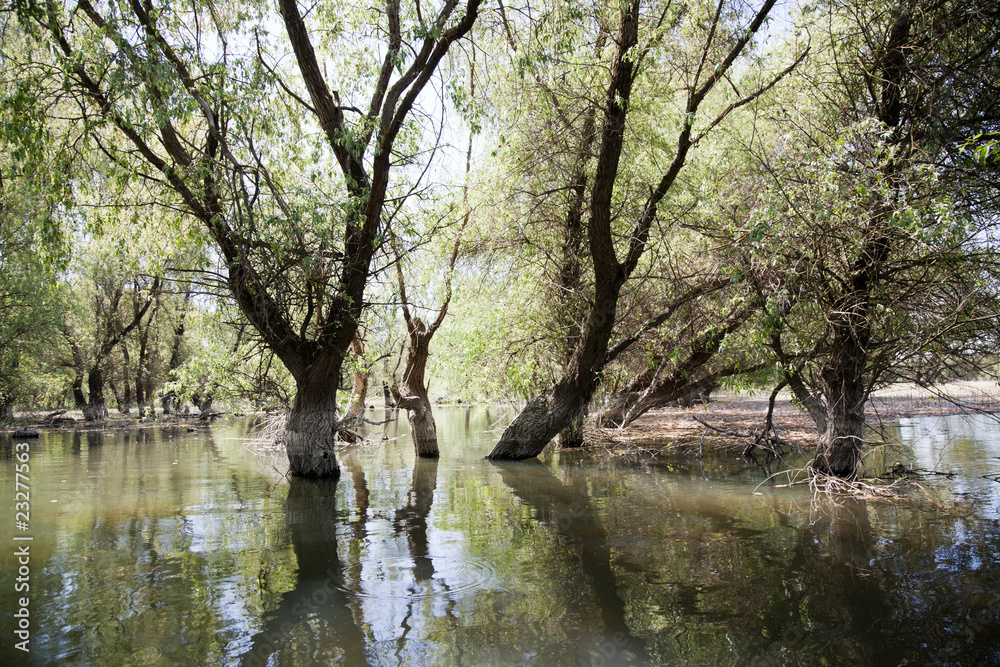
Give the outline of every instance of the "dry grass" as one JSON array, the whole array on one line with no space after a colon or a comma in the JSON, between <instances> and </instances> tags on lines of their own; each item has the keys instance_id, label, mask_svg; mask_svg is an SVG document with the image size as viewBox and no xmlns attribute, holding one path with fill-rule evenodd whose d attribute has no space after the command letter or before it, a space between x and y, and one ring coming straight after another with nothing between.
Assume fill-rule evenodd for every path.
<instances>
[{"instance_id":1,"label":"dry grass","mask_svg":"<svg viewBox=\"0 0 1000 667\"><path fill-rule=\"evenodd\" d=\"M284 451L284 433L288 415L282 412L280 413L260 415L253 418L253 422L248 426L248 435L244 445L252 451L261 452ZM249 432L253 433L252 437Z\"/></svg>"}]
</instances>

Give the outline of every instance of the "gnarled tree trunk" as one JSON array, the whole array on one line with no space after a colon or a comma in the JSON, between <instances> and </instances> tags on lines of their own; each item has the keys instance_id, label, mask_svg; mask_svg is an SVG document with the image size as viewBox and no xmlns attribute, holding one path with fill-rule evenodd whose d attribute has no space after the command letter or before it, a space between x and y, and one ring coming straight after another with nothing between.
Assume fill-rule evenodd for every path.
<instances>
[{"instance_id":1,"label":"gnarled tree trunk","mask_svg":"<svg viewBox=\"0 0 1000 667\"><path fill-rule=\"evenodd\" d=\"M297 382L297 391L285 428L285 443L289 464L289 471L293 476L311 478L339 478L340 471L335 454L336 435L339 427L336 400L336 384L321 376L318 382L311 383L303 381Z\"/></svg>"},{"instance_id":2,"label":"gnarled tree trunk","mask_svg":"<svg viewBox=\"0 0 1000 667\"><path fill-rule=\"evenodd\" d=\"M424 379L427 360L429 355L429 343L434 331L428 329L418 316L408 320L410 342L404 374L402 388L392 387L397 406L407 410L411 432L416 454L420 457L436 459L439 455L436 427Z\"/></svg>"},{"instance_id":3,"label":"gnarled tree trunk","mask_svg":"<svg viewBox=\"0 0 1000 667\"><path fill-rule=\"evenodd\" d=\"M497 444L486 458L493 460L520 460L537 457L549 442L574 419L581 414L590 398L583 387L567 382L558 384L541 395L530 400L517 416L505 430Z\"/></svg>"},{"instance_id":4,"label":"gnarled tree trunk","mask_svg":"<svg viewBox=\"0 0 1000 667\"><path fill-rule=\"evenodd\" d=\"M821 472L845 478L855 478L859 472L865 428L865 409L868 395L865 369L867 362L867 354L863 341L858 339L857 335L867 338L867 323L855 323L854 327L842 322L840 335L836 336L831 356L821 371L821 382L827 410L825 431L820 433L812 465Z\"/></svg>"}]
</instances>

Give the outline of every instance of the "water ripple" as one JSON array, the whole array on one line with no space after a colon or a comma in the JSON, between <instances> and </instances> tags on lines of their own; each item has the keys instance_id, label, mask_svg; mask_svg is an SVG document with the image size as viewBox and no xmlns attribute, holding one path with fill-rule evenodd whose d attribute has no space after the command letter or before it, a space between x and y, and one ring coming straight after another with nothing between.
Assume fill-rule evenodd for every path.
<instances>
[{"instance_id":1,"label":"water ripple","mask_svg":"<svg viewBox=\"0 0 1000 667\"><path fill-rule=\"evenodd\" d=\"M433 556L398 556L364 560L347 569L346 573L349 583L338 588L344 592L361 598L384 599L422 599L438 597L456 598L493 588L498 579L495 569L487 560L476 558Z\"/></svg>"}]
</instances>

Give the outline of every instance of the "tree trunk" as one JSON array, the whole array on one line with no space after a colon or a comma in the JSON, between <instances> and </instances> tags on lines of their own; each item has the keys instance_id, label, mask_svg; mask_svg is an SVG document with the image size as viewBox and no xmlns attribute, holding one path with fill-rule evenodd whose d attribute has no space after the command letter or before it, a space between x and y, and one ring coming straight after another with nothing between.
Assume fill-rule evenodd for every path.
<instances>
[{"instance_id":1,"label":"tree trunk","mask_svg":"<svg viewBox=\"0 0 1000 667\"><path fill-rule=\"evenodd\" d=\"M86 409L87 403L87 399L83 392L83 378L82 373L78 372L75 376L72 385L72 390L75 406L78 409L82 411Z\"/></svg>"},{"instance_id":2,"label":"tree trunk","mask_svg":"<svg viewBox=\"0 0 1000 667\"><path fill-rule=\"evenodd\" d=\"M408 407L401 402L399 407L407 407L407 411L411 434L417 456L424 458L439 458L439 453L436 426L429 400L425 397L420 397L416 405Z\"/></svg>"},{"instance_id":3,"label":"tree trunk","mask_svg":"<svg viewBox=\"0 0 1000 667\"><path fill-rule=\"evenodd\" d=\"M185 320L191 296L191 292L186 292L177 323L174 328L170 357L166 371L168 379L181 365L181 351L185 330ZM178 398L174 391L169 391L161 397L161 405L164 415L169 415L178 412L180 407Z\"/></svg>"},{"instance_id":4,"label":"tree trunk","mask_svg":"<svg viewBox=\"0 0 1000 667\"><path fill-rule=\"evenodd\" d=\"M161 398L161 405L164 416L176 413L179 409L179 401L174 391L170 391Z\"/></svg>"},{"instance_id":5,"label":"tree trunk","mask_svg":"<svg viewBox=\"0 0 1000 667\"><path fill-rule=\"evenodd\" d=\"M151 359L149 340L154 321L161 305L158 292L154 304L143 328L140 324L139 351L135 377L135 397L140 419L146 414L146 405L152 394L152 375L150 367Z\"/></svg>"},{"instance_id":6,"label":"tree trunk","mask_svg":"<svg viewBox=\"0 0 1000 667\"><path fill-rule=\"evenodd\" d=\"M557 304L556 320L560 329L564 333L562 362L564 366L570 363L581 338L582 326L586 311L581 302L584 293L583 288L581 258L584 250L584 237L583 212L585 207L588 181L588 166L591 162L596 136L597 104L590 106L584 119L577 158L569 183L570 200L563 223L563 238L561 262L557 282L556 300ZM568 448L581 447L584 443L584 423L589 410L589 401L559 434L560 447ZM595 45L595 57L599 58L605 46L607 33L601 29ZM568 124L567 131L572 132L574 128Z\"/></svg>"},{"instance_id":7,"label":"tree trunk","mask_svg":"<svg viewBox=\"0 0 1000 667\"><path fill-rule=\"evenodd\" d=\"M438 458L439 452L436 429L431 405L424 381L424 374L429 351L429 336L419 318L413 318L417 328L410 335L411 340L403 380L403 386L400 390L395 385L391 388L396 405L407 410L412 439L417 456L427 458Z\"/></svg>"},{"instance_id":8,"label":"tree trunk","mask_svg":"<svg viewBox=\"0 0 1000 667\"><path fill-rule=\"evenodd\" d=\"M286 452L289 460L289 471L292 476L311 478L339 478L340 471L335 454L335 445L339 423L336 415L337 407L336 398L339 363L334 374L325 374L314 364L310 374L314 379L311 383L307 379L297 382L297 392L286 424L285 435Z\"/></svg>"},{"instance_id":9,"label":"tree trunk","mask_svg":"<svg viewBox=\"0 0 1000 667\"><path fill-rule=\"evenodd\" d=\"M130 414L130 408L132 400L131 391L131 386L126 378L124 385L122 400L118 404L118 409L121 414L126 415ZM117 395L116 400L117 402Z\"/></svg>"},{"instance_id":10,"label":"tree trunk","mask_svg":"<svg viewBox=\"0 0 1000 667\"><path fill-rule=\"evenodd\" d=\"M0 395L0 422L12 422L14 419L14 405L13 396L5 392Z\"/></svg>"},{"instance_id":11,"label":"tree trunk","mask_svg":"<svg viewBox=\"0 0 1000 667\"><path fill-rule=\"evenodd\" d=\"M129 374L131 364L127 344L122 344L123 366L122 370L124 378L124 383L123 395L119 398L116 383L111 383L112 388L118 407L119 413L125 415L129 414L132 400L132 392Z\"/></svg>"},{"instance_id":12,"label":"tree trunk","mask_svg":"<svg viewBox=\"0 0 1000 667\"><path fill-rule=\"evenodd\" d=\"M113 379L108 382L111 389L120 414L127 416L130 412L128 395L130 394L127 390L128 385L126 382L126 395L122 396L117 384Z\"/></svg>"},{"instance_id":13,"label":"tree trunk","mask_svg":"<svg viewBox=\"0 0 1000 667\"><path fill-rule=\"evenodd\" d=\"M493 460L521 460L538 456L553 438L585 412L595 390L608 348L608 343L613 329L618 298L625 275L620 273L617 280L598 283L595 292L594 306L575 353L560 381L541 395L531 400L505 430L497 444L487 458Z\"/></svg>"},{"instance_id":14,"label":"tree trunk","mask_svg":"<svg viewBox=\"0 0 1000 667\"><path fill-rule=\"evenodd\" d=\"M846 325L848 329L835 338L830 358L821 371L821 380L827 408L827 430L820 434L812 466L818 471L844 478L853 478L858 475L865 428L865 407L867 399L867 384L865 380L865 369L867 362L867 353L863 344L856 337L857 333L867 334L867 323L854 323L853 327Z\"/></svg>"},{"instance_id":15,"label":"tree trunk","mask_svg":"<svg viewBox=\"0 0 1000 667\"><path fill-rule=\"evenodd\" d=\"M360 417L364 413L368 387L368 374L363 371L359 370L354 373L352 390L347 408L344 417L344 424L346 425Z\"/></svg>"},{"instance_id":16,"label":"tree trunk","mask_svg":"<svg viewBox=\"0 0 1000 667\"><path fill-rule=\"evenodd\" d=\"M364 413L368 387L368 373L360 368L354 374L352 390L347 408L343 420L343 425L347 426L357 419ZM364 350L362 340L356 336L351 346L353 351L358 357L360 363L364 362L363 356Z\"/></svg>"},{"instance_id":17,"label":"tree trunk","mask_svg":"<svg viewBox=\"0 0 1000 667\"><path fill-rule=\"evenodd\" d=\"M148 328L140 342L139 358L137 364L136 375L134 379L135 387L135 397L140 419L144 416L146 412L147 390L149 389L147 379L149 377L147 344Z\"/></svg>"},{"instance_id":18,"label":"tree trunk","mask_svg":"<svg viewBox=\"0 0 1000 667\"><path fill-rule=\"evenodd\" d=\"M551 440L583 412L590 397L587 393L586 388L568 381L563 381L536 398L530 400L518 415L505 430L497 444L486 458L493 460L520 460L537 457ZM590 392L592 395L594 384L590 385Z\"/></svg>"},{"instance_id":19,"label":"tree trunk","mask_svg":"<svg viewBox=\"0 0 1000 667\"><path fill-rule=\"evenodd\" d=\"M211 414L214 400L214 396L212 392L195 394L191 399L199 410L199 419L206 420Z\"/></svg>"},{"instance_id":20,"label":"tree trunk","mask_svg":"<svg viewBox=\"0 0 1000 667\"><path fill-rule=\"evenodd\" d=\"M611 231L611 208L626 124L626 114L635 71L633 62L627 55L636 43L639 10L638 3L631 3L623 9L605 104L600 149L594 174L590 202L590 215L587 227L589 250L593 264L595 289L592 306L572 357L558 383L541 395L531 400L505 430L497 444L487 458L494 460L518 460L536 457L552 439L584 412L595 390L599 372L603 367L614 325L620 290L629 274L628 266L621 264L616 257L614 237Z\"/></svg>"},{"instance_id":21,"label":"tree trunk","mask_svg":"<svg viewBox=\"0 0 1000 667\"><path fill-rule=\"evenodd\" d=\"M417 456L425 458L438 458L439 454L436 427L430 403L426 396L402 395L394 384L397 393L396 400L398 407L406 409L410 426L411 436Z\"/></svg>"},{"instance_id":22,"label":"tree trunk","mask_svg":"<svg viewBox=\"0 0 1000 667\"><path fill-rule=\"evenodd\" d=\"M412 318L409 324L410 332L410 342L401 390L394 387L393 395L397 406L407 410L415 452L420 457L436 459L439 455L436 427L424 379L427 360L429 356L429 344L433 331L429 332L420 318Z\"/></svg>"},{"instance_id":23,"label":"tree trunk","mask_svg":"<svg viewBox=\"0 0 1000 667\"><path fill-rule=\"evenodd\" d=\"M84 408L84 417L86 421L96 421L106 419L108 414L104 392L104 380L103 371L100 366L95 366L88 374L88 378L87 382L89 395L88 400Z\"/></svg>"},{"instance_id":24,"label":"tree trunk","mask_svg":"<svg viewBox=\"0 0 1000 667\"><path fill-rule=\"evenodd\" d=\"M419 317L407 318L407 322L410 341L401 389L397 388L393 384L393 395L397 406L407 410L413 443L417 456L427 458L438 458L439 452L435 422L425 383L425 371L429 353L429 343L446 310L447 300L437 321L429 330Z\"/></svg>"}]
</instances>

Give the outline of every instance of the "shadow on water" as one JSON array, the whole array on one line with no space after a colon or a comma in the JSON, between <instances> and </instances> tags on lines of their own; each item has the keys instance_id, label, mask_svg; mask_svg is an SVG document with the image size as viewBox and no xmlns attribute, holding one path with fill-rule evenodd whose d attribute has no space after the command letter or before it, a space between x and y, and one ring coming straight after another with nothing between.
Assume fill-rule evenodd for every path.
<instances>
[{"instance_id":1,"label":"shadow on water","mask_svg":"<svg viewBox=\"0 0 1000 667\"><path fill-rule=\"evenodd\" d=\"M393 526L396 536L405 536L412 564L413 585L408 589L405 615L400 624L402 631L396 639L396 657L400 664L405 664L406 644L410 633L419 619L413 618L421 614L422 591L431 590L435 573L434 562L430 556L428 538L428 518L433 502L437 481L438 459L417 458L414 463L411 485L406 504L396 511ZM448 605L447 616L453 619L453 601Z\"/></svg>"},{"instance_id":2,"label":"shadow on water","mask_svg":"<svg viewBox=\"0 0 1000 667\"><path fill-rule=\"evenodd\" d=\"M840 503L826 507L809 522L798 527L788 549L784 568L775 573L760 570L760 584L770 590L764 618L764 636L771 639L759 648L758 658L788 656L797 651L814 651L825 642L835 642L839 661L858 664L889 664L884 661L888 656L877 656L884 620L890 618L893 612L887 592L881 588L887 580L875 576L871 566L878 555L867 505L854 499L843 499ZM827 616L829 623L820 629L807 619ZM789 582L784 594L777 593L781 582Z\"/></svg>"},{"instance_id":3,"label":"shadow on water","mask_svg":"<svg viewBox=\"0 0 1000 667\"><path fill-rule=\"evenodd\" d=\"M603 626L603 635L595 653L593 641L582 644L580 659L586 665L596 658L603 664L645 664L649 662L645 641L631 632L626 619L626 606L618 588L611 558L611 547L605 527L592 505L588 492L587 479L578 469L569 469L569 483L564 483L555 476L547 465L536 461L494 463L500 473L502 481L532 510L537 521L556 530L575 553L586 585L591 588L598 605ZM578 610L581 615L587 614L585 610Z\"/></svg>"}]
</instances>

